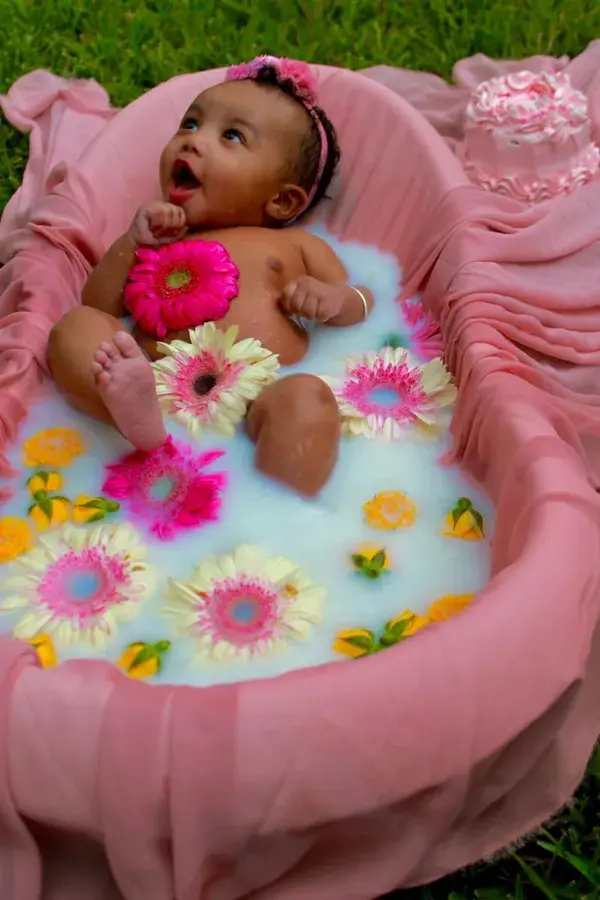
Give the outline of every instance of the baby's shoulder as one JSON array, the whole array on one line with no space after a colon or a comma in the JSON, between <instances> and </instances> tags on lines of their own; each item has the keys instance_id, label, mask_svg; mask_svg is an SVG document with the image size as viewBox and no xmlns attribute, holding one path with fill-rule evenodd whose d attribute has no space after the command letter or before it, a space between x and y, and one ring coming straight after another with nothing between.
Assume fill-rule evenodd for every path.
<instances>
[{"instance_id":1,"label":"baby's shoulder","mask_svg":"<svg viewBox=\"0 0 600 900\"><path fill-rule=\"evenodd\" d=\"M283 229L279 233L289 242L293 244L303 251L308 252L329 246L323 239L301 227L294 226Z\"/></svg>"}]
</instances>

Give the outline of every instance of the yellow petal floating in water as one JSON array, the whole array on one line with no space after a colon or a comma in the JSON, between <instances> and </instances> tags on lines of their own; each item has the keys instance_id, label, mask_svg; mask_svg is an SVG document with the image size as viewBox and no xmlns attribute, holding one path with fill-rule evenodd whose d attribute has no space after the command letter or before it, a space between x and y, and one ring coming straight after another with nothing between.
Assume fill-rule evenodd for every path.
<instances>
[{"instance_id":1,"label":"yellow petal floating in water","mask_svg":"<svg viewBox=\"0 0 600 900\"><path fill-rule=\"evenodd\" d=\"M73 460L83 452L84 446L80 433L74 429L59 427L42 430L25 441L23 447L23 462L26 466L33 467L42 466L65 467L71 464Z\"/></svg>"},{"instance_id":2,"label":"yellow petal floating in water","mask_svg":"<svg viewBox=\"0 0 600 900\"><path fill-rule=\"evenodd\" d=\"M53 642L49 635L42 633L27 640L37 651L38 657L43 668L51 668L57 666L58 661Z\"/></svg>"},{"instance_id":3,"label":"yellow petal floating in water","mask_svg":"<svg viewBox=\"0 0 600 900\"><path fill-rule=\"evenodd\" d=\"M26 483L30 493L33 497L37 492L54 492L61 489L63 485L63 481L62 477L58 472L50 471L40 470L28 479Z\"/></svg>"},{"instance_id":4,"label":"yellow petal floating in water","mask_svg":"<svg viewBox=\"0 0 600 900\"><path fill-rule=\"evenodd\" d=\"M0 519L0 563L6 563L11 561L30 549L32 538L30 527L26 520L13 517L5 517Z\"/></svg>"},{"instance_id":5,"label":"yellow petal floating in water","mask_svg":"<svg viewBox=\"0 0 600 900\"><path fill-rule=\"evenodd\" d=\"M150 678L159 673L162 667L163 657L170 649L171 643L167 640L162 640L154 643L134 642L127 647L117 662L118 666L132 678L137 679L143 679Z\"/></svg>"},{"instance_id":6,"label":"yellow petal floating in water","mask_svg":"<svg viewBox=\"0 0 600 900\"><path fill-rule=\"evenodd\" d=\"M416 504L401 491L386 491L378 494L363 505L363 513L368 524L373 528L385 530L391 530L409 527L414 523L416 512Z\"/></svg>"},{"instance_id":7,"label":"yellow petal floating in water","mask_svg":"<svg viewBox=\"0 0 600 900\"><path fill-rule=\"evenodd\" d=\"M388 622L385 627L384 634L397 635L403 639L415 634L430 623L429 618L413 612L410 610L405 610L398 616Z\"/></svg>"},{"instance_id":8,"label":"yellow petal floating in water","mask_svg":"<svg viewBox=\"0 0 600 900\"><path fill-rule=\"evenodd\" d=\"M51 496L42 491L38 491L34 496L34 502L27 512L39 531L45 531L52 527L63 524L69 520L71 507L70 501L66 497L60 496Z\"/></svg>"},{"instance_id":9,"label":"yellow petal floating in water","mask_svg":"<svg viewBox=\"0 0 600 900\"><path fill-rule=\"evenodd\" d=\"M475 595L473 594L464 594L456 595L446 595L434 602L427 610L427 617L432 622L443 622L457 614L469 606Z\"/></svg>"},{"instance_id":10,"label":"yellow petal floating in water","mask_svg":"<svg viewBox=\"0 0 600 900\"><path fill-rule=\"evenodd\" d=\"M85 495L78 495L74 501L72 511L72 521L76 524L84 524L96 522L103 520L108 515L117 512L120 508L120 504L99 496L94 497Z\"/></svg>"},{"instance_id":11,"label":"yellow petal floating in water","mask_svg":"<svg viewBox=\"0 0 600 900\"><path fill-rule=\"evenodd\" d=\"M359 658L374 652L376 644L375 635L370 630L363 628L355 628L341 631L337 634L332 646L334 651L351 658Z\"/></svg>"},{"instance_id":12,"label":"yellow petal floating in water","mask_svg":"<svg viewBox=\"0 0 600 900\"><path fill-rule=\"evenodd\" d=\"M472 502L469 498L463 497L458 500L456 505L446 516L443 534L465 540L480 540L484 539L484 527L483 518L480 512L473 507Z\"/></svg>"}]
</instances>

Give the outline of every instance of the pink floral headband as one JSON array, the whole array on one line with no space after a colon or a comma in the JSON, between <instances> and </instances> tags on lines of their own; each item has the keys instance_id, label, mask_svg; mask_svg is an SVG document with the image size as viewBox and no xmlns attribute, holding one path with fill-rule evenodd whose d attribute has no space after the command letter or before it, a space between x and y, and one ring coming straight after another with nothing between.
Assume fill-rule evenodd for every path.
<instances>
[{"instance_id":1,"label":"pink floral headband","mask_svg":"<svg viewBox=\"0 0 600 900\"><path fill-rule=\"evenodd\" d=\"M241 80L257 80L260 72L266 67L275 69L279 83L291 82L296 96L313 120L317 128L320 141L320 155L317 171L313 185L308 194L307 208L312 202L322 178L328 154L328 140L326 132L316 109L316 81L308 64L298 61L266 55L257 57L249 62L232 66L227 70L226 81Z\"/></svg>"}]
</instances>

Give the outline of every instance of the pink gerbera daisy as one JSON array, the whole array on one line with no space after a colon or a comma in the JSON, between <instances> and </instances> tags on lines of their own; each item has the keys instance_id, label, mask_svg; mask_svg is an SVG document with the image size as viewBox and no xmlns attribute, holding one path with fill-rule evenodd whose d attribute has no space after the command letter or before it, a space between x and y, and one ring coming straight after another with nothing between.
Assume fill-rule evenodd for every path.
<instances>
[{"instance_id":1,"label":"pink gerbera daisy","mask_svg":"<svg viewBox=\"0 0 600 900\"><path fill-rule=\"evenodd\" d=\"M163 540L171 539L182 529L195 528L217 519L221 504L221 495L226 483L226 476L224 472L207 473L202 470L223 455L223 450L215 450L195 455L189 446L176 444L170 436L158 449L148 452L137 450L127 455L117 463L107 466L108 475L101 490L109 496L128 501L129 509L134 518L149 523L150 531Z\"/></svg>"},{"instance_id":2,"label":"pink gerbera daisy","mask_svg":"<svg viewBox=\"0 0 600 900\"><path fill-rule=\"evenodd\" d=\"M134 320L144 332L162 339L170 331L178 331L197 326L209 321L222 319L226 314L231 300L237 296L239 271L224 247L218 242L202 240L188 240L154 248L139 248L136 253L138 262L129 272L129 281L124 290L125 306L131 313Z\"/></svg>"},{"instance_id":3,"label":"pink gerbera daisy","mask_svg":"<svg viewBox=\"0 0 600 900\"><path fill-rule=\"evenodd\" d=\"M159 346L165 356L153 364L157 391L161 408L183 425L194 438L199 438L205 429L215 430L228 435L234 434L237 423L244 417L249 403L256 399L265 386L278 377L279 362L277 357L261 346L260 342L252 338L236 341L238 330L235 325L222 333L213 322L189 331L189 342L177 340Z\"/></svg>"},{"instance_id":4,"label":"pink gerbera daisy","mask_svg":"<svg viewBox=\"0 0 600 900\"><path fill-rule=\"evenodd\" d=\"M164 611L178 622L182 633L196 638L199 655L220 659L238 657L249 659L258 654L272 653L289 642L307 637L312 624L321 620L325 590L312 581L297 564L283 557L266 557L257 546L240 545L229 555L222 557L211 556L202 561L187 581L170 581Z\"/></svg>"},{"instance_id":5,"label":"pink gerbera daisy","mask_svg":"<svg viewBox=\"0 0 600 900\"><path fill-rule=\"evenodd\" d=\"M415 297L401 302L401 310L406 323L411 329L410 343L413 351L420 359L431 360L442 356L444 351L442 337L438 324L430 313L424 309L422 302Z\"/></svg>"},{"instance_id":6,"label":"pink gerbera daisy","mask_svg":"<svg viewBox=\"0 0 600 900\"><path fill-rule=\"evenodd\" d=\"M129 524L116 525L100 525L90 529L79 529L67 526L43 536L32 551L22 556L16 564L16 573L3 582L2 589L13 592L0 602L0 610L12 612L20 611L21 615L13 630L14 637L27 640L41 633L48 633L59 646L85 641L100 646L113 637L121 624L130 621L140 610L154 583L154 573L146 561L146 548Z\"/></svg>"},{"instance_id":7,"label":"pink gerbera daisy","mask_svg":"<svg viewBox=\"0 0 600 900\"><path fill-rule=\"evenodd\" d=\"M360 359L347 361L345 376L341 378L321 377L331 386L341 413L343 431L350 435L363 435L369 438L380 436L389 439L399 439L405 436L410 426L415 426L421 431L429 431L433 437L445 422L444 408L453 403L457 392L440 358L421 365L414 361L406 349L386 347L379 353L365 353Z\"/></svg>"}]
</instances>

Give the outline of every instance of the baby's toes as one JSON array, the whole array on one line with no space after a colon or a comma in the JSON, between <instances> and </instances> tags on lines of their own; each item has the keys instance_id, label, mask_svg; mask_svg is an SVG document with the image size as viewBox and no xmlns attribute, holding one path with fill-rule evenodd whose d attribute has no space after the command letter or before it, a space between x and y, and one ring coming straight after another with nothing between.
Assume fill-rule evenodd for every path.
<instances>
[{"instance_id":1,"label":"baby's toes","mask_svg":"<svg viewBox=\"0 0 600 900\"><path fill-rule=\"evenodd\" d=\"M95 381L98 388L107 388L111 381L111 374L102 368L98 373L95 373Z\"/></svg>"},{"instance_id":2,"label":"baby's toes","mask_svg":"<svg viewBox=\"0 0 600 900\"><path fill-rule=\"evenodd\" d=\"M112 342L105 341L100 344L98 348L98 352L102 352L106 356L108 360L115 361L120 355L118 350Z\"/></svg>"},{"instance_id":3,"label":"baby's toes","mask_svg":"<svg viewBox=\"0 0 600 900\"><path fill-rule=\"evenodd\" d=\"M109 358L106 352L99 348L95 353L93 359L93 366L97 366L101 369L107 366L109 362Z\"/></svg>"}]
</instances>

